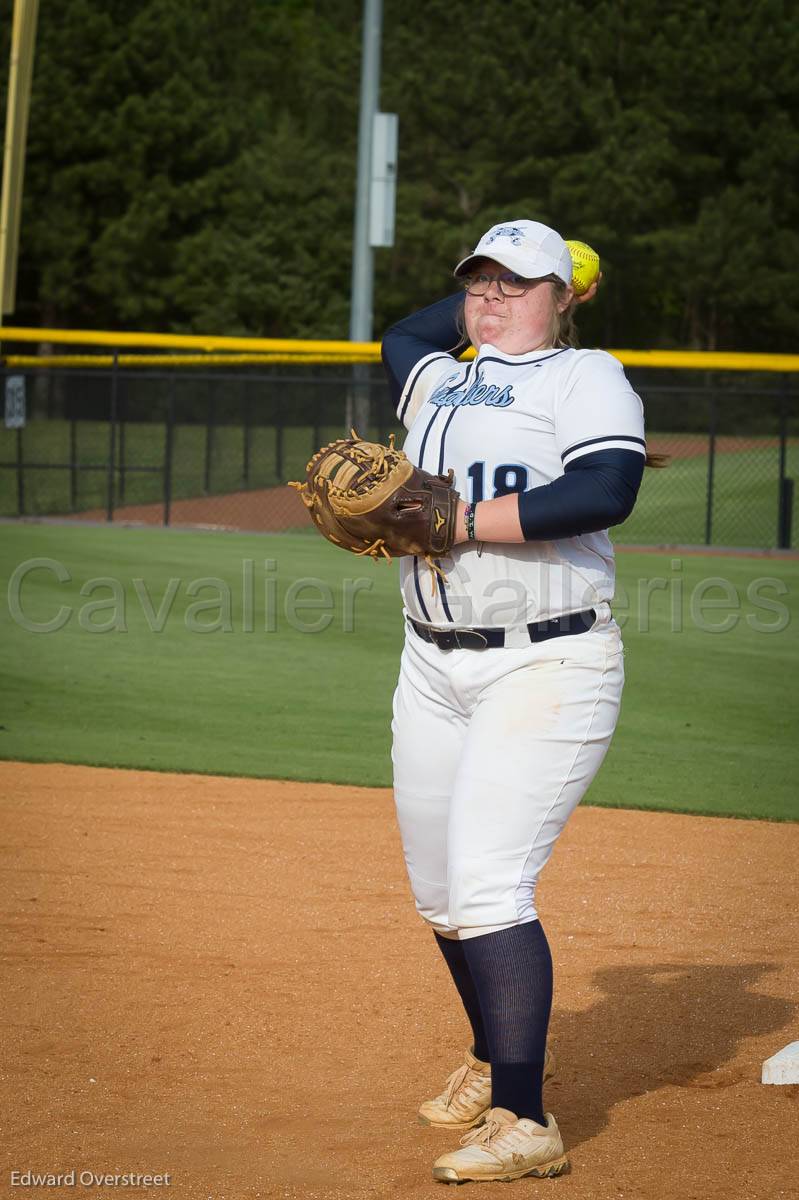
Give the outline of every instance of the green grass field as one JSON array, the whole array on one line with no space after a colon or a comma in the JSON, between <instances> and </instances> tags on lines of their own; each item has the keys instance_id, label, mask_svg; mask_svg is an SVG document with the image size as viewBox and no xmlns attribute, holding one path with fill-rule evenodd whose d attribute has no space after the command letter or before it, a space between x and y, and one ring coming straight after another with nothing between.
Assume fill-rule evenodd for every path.
<instances>
[{"instance_id":1,"label":"green grass field","mask_svg":"<svg viewBox=\"0 0 799 1200\"><path fill-rule=\"evenodd\" d=\"M390 705L403 635L395 568L362 562L313 537L292 534L257 536L130 529L7 525L0 527L0 556L4 585L0 638L4 677L0 757L4 758L389 786ZM627 678L621 722L606 762L587 799L595 804L798 820L795 737L797 704L799 561L620 553L617 615L624 624Z\"/></svg>"},{"instance_id":2,"label":"green grass field","mask_svg":"<svg viewBox=\"0 0 799 1200\"><path fill-rule=\"evenodd\" d=\"M770 548L777 544L779 458L775 440L762 439L761 445L749 438L741 441L741 449L720 453L716 456L711 545ZM706 536L708 465L701 437L696 457L675 457L666 471L647 471L633 516L614 535L620 544L704 544ZM341 435L339 426L321 426L317 432L309 426L285 426L279 448L276 428L256 425L251 431L249 480L244 480L243 430L239 427L220 425L213 430L209 494L224 494L244 488L267 488L302 476L307 459L318 446ZM117 474L117 503L135 504L161 501L166 430L160 424L130 423L125 426L125 460L129 466L156 467L156 472L128 471L124 480L124 496L120 495L121 479ZM173 499L205 495L206 430L203 425L177 425L174 435ZM25 470L25 511L29 516L70 512L70 473L68 469ZM31 421L23 434L25 460L50 464L70 462L70 434L68 421ZM108 425L104 422L78 422L76 461L82 464L104 464L108 450ZM77 473L76 511L106 507L106 468ZM16 470L3 468L0 472L0 516L18 514ZM0 428L0 462L13 463L16 457L16 432ZM789 477L799 477L799 444L788 445L786 470ZM795 515L793 545L799 544L799 515ZM688 435L694 450L699 435ZM684 453L675 442L675 455Z\"/></svg>"}]
</instances>

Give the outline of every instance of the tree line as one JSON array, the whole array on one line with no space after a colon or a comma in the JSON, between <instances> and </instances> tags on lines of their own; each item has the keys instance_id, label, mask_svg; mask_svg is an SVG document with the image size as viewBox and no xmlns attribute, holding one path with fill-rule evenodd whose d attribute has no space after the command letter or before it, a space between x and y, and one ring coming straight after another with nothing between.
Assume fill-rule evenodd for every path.
<instances>
[{"instance_id":1,"label":"tree line","mask_svg":"<svg viewBox=\"0 0 799 1200\"><path fill-rule=\"evenodd\" d=\"M771 0L564 0L557 7L521 0L511 6L432 0L415 10L401 0L384 0L381 108L399 113L400 148L395 247L375 253L375 335L400 316L452 290L451 268L494 220L528 215L598 248L605 273L599 300L579 313L584 345L793 351L799 327L795 264L799 259L799 72L799 28L794 5ZM29 130L15 324L308 337L347 337L361 45L361 0L82 0L50 0L40 8ZM12 0L1 0L2 80L5 95Z\"/></svg>"}]
</instances>

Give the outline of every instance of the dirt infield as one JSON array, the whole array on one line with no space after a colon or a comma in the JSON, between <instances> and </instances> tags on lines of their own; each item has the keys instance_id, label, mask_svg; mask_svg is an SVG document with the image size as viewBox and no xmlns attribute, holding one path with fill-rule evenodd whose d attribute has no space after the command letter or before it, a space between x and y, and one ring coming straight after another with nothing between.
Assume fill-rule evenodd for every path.
<instances>
[{"instance_id":1,"label":"dirt infield","mask_svg":"<svg viewBox=\"0 0 799 1200\"><path fill-rule=\"evenodd\" d=\"M234 492L173 501L170 511L170 525L179 528L183 527L256 532L275 532L310 526L310 518L296 491L286 486ZM164 504L159 503L124 505L114 509L115 522L160 526L164 523ZM103 509L93 509L71 515L72 519L95 522L106 520L107 512Z\"/></svg>"},{"instance_id":2,"label":"dirt infield","mask_svg":"<svg viewBox=\"0 0 799 1200\"><path fill-rule=\"evenodd\" d=\"M5 762L0 765L5 862L4 949L3 1195L145 1194L141 1188L80 1185L80 1173L170 1173L171 1183L145 1192L185 1200L432 1198L448 1194L429 1177L432 1159L456 1140L415 1123L418 1101L437 1092L467 1043L467 1026L432 937L414 913L388 791ZM796 883L799 825L582 808L566 829L541 885L540 906L556 960L556 994L550 1039L559 1065L545 1100L561 1124L573 1171L558 1181L520 1181L506 1194L576 1200L732 1200L780 1200L795 1196L799 1088L760 1085L760 1062L799 1034ZM76 1172L76 1187L9 1187L10 1171ZM493 1186L470 1184L463 1196L496 1200Z\"/></svg>"}]
</instances>

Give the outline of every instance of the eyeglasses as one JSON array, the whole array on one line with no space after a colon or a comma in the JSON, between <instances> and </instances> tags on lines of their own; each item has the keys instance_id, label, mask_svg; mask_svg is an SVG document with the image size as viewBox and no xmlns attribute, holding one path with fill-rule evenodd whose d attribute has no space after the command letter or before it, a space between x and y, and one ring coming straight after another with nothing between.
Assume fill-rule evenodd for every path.
<instances>
[{"instance_id":1,"label":"eyeglasses","mask_svg":"<svg viewBox=\"0 0 799 1200\"><path fill-rule=\"evenodd\" d=\"M515 298L523 295L542 280L524 278L513 272L504 272L498 275L482 272L472 275L466 276L463 283L466 293L475 296L481 296L487 293L491 283L496 282L500 294L504 297Z\"/></svg>"}]
</instances>

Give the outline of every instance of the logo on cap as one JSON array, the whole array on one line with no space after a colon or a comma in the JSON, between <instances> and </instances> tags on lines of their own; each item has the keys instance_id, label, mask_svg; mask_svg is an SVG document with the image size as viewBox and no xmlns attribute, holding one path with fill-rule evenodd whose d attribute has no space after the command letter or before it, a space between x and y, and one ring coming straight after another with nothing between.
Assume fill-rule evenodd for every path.
<instances>
[{"instance_id":1,"label":"logo on cap","mask_svg":"<svg viewBox=\"0 0 799 1200\"><path fill-rule=\"evenodd\" d=\"M515 226L498 226L487 235L483 240L484 245L489 245L502 236L509 239L513 245L518 246L523 245L524 235L524 231Z\"/></svg>"}]
</instances>

